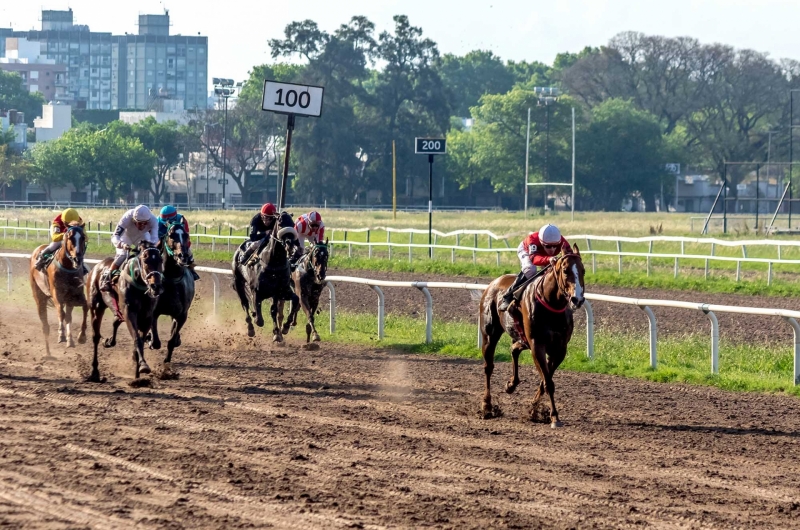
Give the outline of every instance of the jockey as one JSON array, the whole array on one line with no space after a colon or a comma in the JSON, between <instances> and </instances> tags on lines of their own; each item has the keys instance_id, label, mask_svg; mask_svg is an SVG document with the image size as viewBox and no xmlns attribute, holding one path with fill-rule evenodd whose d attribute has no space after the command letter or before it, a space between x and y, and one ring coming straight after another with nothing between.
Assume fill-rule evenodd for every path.
<instances>
[{"instance_id":1,"label":"jockey","mask_svg":"<svg viewBox=\"0 0 800 530\"><path fill-rule=\"evenodd\" d=\"M507 310L513 299L513 292L528 281L534 278L538 267L544 267L552 265L557 259L558 254L572 254L571 247L555 225L546 224L537 232L529 234L520 244L517 249L518 256L520 260L522 270L518 275L512 286L507 289L503 296L503 300L498 307L499 312Z\"/></svg>"},{"instance_id":2,"label":"jockey","mask_svg":"<svg viewBox=\"0 0 800 530\"><path fill-rule=\"evenodd\" d=\"M82 227L86 225L75 208L67 208L57 216L52 222L50 231L51 235L51 243L38 254L35 266L37 270L42 271L49 256L52 256L62 245L64 235L69 225L75 224Z\"/></svg>"},{"instance_id":3,"label":"jockey","mask_svg":"<svg viewBox=\"0 0 800 530\"><path fill-rule=\"evenodd\" d=\"M295 262L301 257L304 251L304 247L305 239L308 238L312 245L320 243L324 240L324 232L325 226L319 213L315 211L302 215L296 220L295 228L298 234L297 245L297 249L292 261Z\"/></svg>"},{"instance_id":4,"label":"jockey","mask_svg":"<svg viewBox=\"0 0 800 530\"><path fill-rule=\"evenodd\" d=\"M195 265L191 245L191 241L188 237L190 235L188 222L184 216L177 212L177 207L171 205L163 206L158 217L158 233L159 241L163 240L172 225L177 224L182 227L187 236L187 247L182 250L186 256L187 265L195 281L200 279L199 275L194 270Z\"/></svg>"},{"instance_id":5,"label":"jockey","mask_svg":"<svg viewBox=\"0 0 800 530\"><path fill-rule=\"evenodd\" d=\"M253 216L250 222L248 235L249 239L243 242L240 246L241 253L240 256L240 263L246 263L259 246L258 244L270 235L275 225L277 218L277 210L274 204L270 203L266 203L262 207L259 213Z\"/></svg>"},{"instance_id":6,"label":"jockey","mask_svg":"<svg viewBox=\"0 0 800 530\"><path fill-rule=\"evenodd\" d=\"M112 291L112 275L120 268L127 258L129 249L135 248L142 242L147 242L155 246L158 242L158 221L148 207L144 205L139 205L133 209L126 211L118 223L111 240L112 244L116 247L116 254L111 267L104 272L101 278L101 291L108 292Z\"/></svg>"}]
</instances>

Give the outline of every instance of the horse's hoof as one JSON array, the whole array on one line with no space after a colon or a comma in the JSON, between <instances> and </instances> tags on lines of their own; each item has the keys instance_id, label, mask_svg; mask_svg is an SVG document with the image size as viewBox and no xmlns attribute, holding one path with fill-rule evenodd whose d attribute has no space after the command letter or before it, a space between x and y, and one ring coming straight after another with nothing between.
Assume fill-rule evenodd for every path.
<instances>
[{"instance_id":1,"label":"horse's hoof","mask_svg":"<svg viewBox=\"0 0 800 530\"><path fill-rule=\"evenodd\" d=\"M320 345L316 343L307 343L303 345L302 344L302 349L308 351L315 351L320 349Z\"/></svg>"},{"instance_id":2,"label":"horse's hoof","mask_svg":"<svg viewBox=\"0 0 800 530\"><path fill-rule=\"evenodd\" d=\"M517 385L512 383L510 381L506 383L505 390L506 393L510 394L514 393L517 387Z\"/></svg>"},{"instance_id":3,"label":"horse's hoof","mask_svg":"<svg viewBox=\"0 0 800 530\"><path fill-rule=\"evenodd\" d=\"M263 318L257 318L255 322L255 324L259 327L263 327L265 322Z\"/></svg>"},{"instance_id":4,"label":"horse's hoof","mask_svg":"<svg viewBox=\"0 0 800 530\"><path fill-rule=\"evenodd\" d=\"M60 336L57 342L59 343L63 343L67 342L66 339L66 337L62 336Z\"/></svg>"},{"instance_id":5,"label":"horse's hoof","mask_svg":"<svg viewBox=\"0 0 800 530\"><path fill-rule=\"evenodd\" d=\"M556 420L551 423L551 427L552 429L556 429L562 427L563 425L564 424L560 421Z\"/></svg>"},{"instance_id":6,"label":"horse's hoof","mask_svg":"<svg viewBox=\"0 0 800 530\"><path fill-rule=\"evenodd\" d=\"M149 347L151 349L157 350L161 349L162 345L160 340L156 341L151 341Z\"/></svg>"},{"instance_id":7,"label":"horse's hoof","mask_svg":"<svg viewBox=\"0 0 800 530\"><path fill-rule=\"evenodd\" d=\"M103 347L106 348L110 348L115 346L116 345L116 341L111 339L105 339L103 343Z\"/></svg>"},{"instance_id":8,"label":"horse's hoof","mask_svg":"<svg viewBox=\"0 0 800 530\"><path fill-rule=\"evenodd\" d=\"M321 340L319 334L315 333L313 335L313 342L320 342Z\"/></svg>"},{"instance_id":9,"label":"horse's hoof","mask_svg":"<svg viewBox=\"0 0 800 530\"><path fill-rule=\"evenodd\" d=\"M282 343L283 341L283 337L280 335L277 334L273 335L273 342L278 343Z\"/></svg>"},{"instance_id":10,"label":"horse's hoof","mask_svg":"<svg viewBox=\"0 0 800 530\"><path fill-rule=\"evenodd\" d=\"M502 417L503 413L499 406L485 403L483 403L481 408L480 415L482 419L490 419Z\"/></svg>"},{"instance_id":11,"label":"horse's hoof","mask_svg":"<svg viewBox=\"0 0 800 530\"><path fill-rule=\"evenodd\" d=\"M150 374L151 370L147 363L143 361L139 365L139 372L143 374Z\"/></svg>"},{"instance_id":12,"label":"horse's hoof","mask_svg":"<svg viewBox=\"0 0 800 530\"><path fill-rule=\"evenodd\" d=\"M85 344L87 340L87 338L85 334L81 334L78 338L78 343L81 344Z\"/></svg>"},{"instance_id":13,"label":"horse's hoof","mask_svg":"<svg viewBox=\"0 0 800 530\"><path fill-rule=\"evenodd\" d=\"M75 347L75 343L74 340L70 339L68 343L68 348L73 348Z\"/></svg>"},{"instance_id":14,"label":"horse's hoof","mask_svg":"<svg viewBox=\"0 0 800 530\"><path fill-rule=\"evenodd\" d=\"M106 378L101 378L100 375L99 371L93 371L86 379L87 382L98 383L104 383L106 382Z\"/></svg>"},{"instance_id":15,"label":"horse's hoof","mask_svg":"<svg viewBox=\"0 0 800 530\"><path fill-rule=\"evenodd\" d=\"M281 330L282 334L288 334L290 330L290 326L287 324L288 325L284 325Z\"/></svg>"},{"instance_id":16,"label":"horse's hoof","mask_svg":"<svg viewBox=\"0 0 800 530\"><path fill-rule=\"evenodd\" d=\"M251 326L249 326L247 332L248 337L252 338L253 337L256 335L254 328Z\"/></svg>"}]
</instances>

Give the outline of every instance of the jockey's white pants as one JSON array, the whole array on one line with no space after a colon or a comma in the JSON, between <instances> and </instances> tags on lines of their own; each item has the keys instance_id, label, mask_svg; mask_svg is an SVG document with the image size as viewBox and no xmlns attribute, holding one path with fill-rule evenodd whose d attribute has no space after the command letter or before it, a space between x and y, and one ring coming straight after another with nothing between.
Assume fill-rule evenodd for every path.
<instances>
[{"instance_id":1,"label":"jockey's white pants","mask_svg":"<svg viewBox=\"0 0 800 530\"><path fill-rule=\"evenodd\" d=\"M47 254L52 254L56 252L62 245L62 241L53 241L45 248L40 252Z\"/></svg>"}]
</instances>

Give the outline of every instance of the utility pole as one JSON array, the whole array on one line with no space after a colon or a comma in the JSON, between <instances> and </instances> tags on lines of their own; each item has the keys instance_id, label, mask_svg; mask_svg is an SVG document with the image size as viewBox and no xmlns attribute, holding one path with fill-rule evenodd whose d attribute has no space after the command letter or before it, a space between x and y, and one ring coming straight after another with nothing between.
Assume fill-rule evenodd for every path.
<instances>
[{"instance_id":1,"label":"utility pole","mask_svg":"<svg viewBox=\"0 0 800 530\"><path fill-rule=\"evenodd\" d=\"M524 202L524 216L527 221L528 215L528 197L529 193L528 189L529 175L529 159L530 137L531 108L529 107L527 111L527 123L526 144L525 167L525 179Z\"/></svg>"}]
</instances>

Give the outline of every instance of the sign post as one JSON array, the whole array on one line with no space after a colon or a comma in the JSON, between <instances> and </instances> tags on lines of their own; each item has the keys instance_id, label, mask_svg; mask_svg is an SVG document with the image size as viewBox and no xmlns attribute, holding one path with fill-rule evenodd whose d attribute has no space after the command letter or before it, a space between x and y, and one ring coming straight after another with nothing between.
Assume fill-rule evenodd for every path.
<instances>
[{"instance_id":1,"label":"sign post","mask_svg":"<svg viewBox=\"0 0 800 530\"><path fill-rule=\"evenodd\" d=\"M428 154L429 170L429 201L428 205L429 221L429 258L432 258L432 205L433 165L435 155L442 155L446 154L446 138L418 138L415 139L415 154Z\"/></svg>"},{"instance_id":2,"label":"sign post","mask_svg":"<svg viewBox=\"0 0 800 530\"><path fill-rule=\"evenodd\" d=\"M321 117L324 87L283 83L269 80L265 80L262 101L262 110L287 115L287 134L283 173L279 197L278 211L284 209L286 190L286 185L289 169L292 135L295 124L295 115L314 117Z\"/></svg>"}]
</instances>

